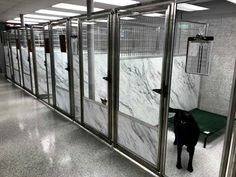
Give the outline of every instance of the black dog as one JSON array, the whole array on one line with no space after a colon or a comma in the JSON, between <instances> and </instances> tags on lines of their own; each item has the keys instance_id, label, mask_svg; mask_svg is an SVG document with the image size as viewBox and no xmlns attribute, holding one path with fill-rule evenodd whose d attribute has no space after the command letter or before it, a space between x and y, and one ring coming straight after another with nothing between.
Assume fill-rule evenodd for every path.
<instances>
[{"instance_id":1,"label":"black dog","mask_svg":"<svg viewBox=\"0 0 236 177\"><path fill-rule=\"evenodd\" d=\"M178 151L177 159L177 163L176 167L179 169L183 168L182 167L181 162L181 154L183 145L187 146L187 150L189 153L189 159L188 166L187 170L190 172L193 172L192 162L195 149L195 145L197 144L200 133L200 130L197 123L194 118L191 114L190 112L178 109L169 108L169 112L176 113L174 117L174 129L175 137L174 144L177 145L177 153Z\"/></svg>"}]
</instances>

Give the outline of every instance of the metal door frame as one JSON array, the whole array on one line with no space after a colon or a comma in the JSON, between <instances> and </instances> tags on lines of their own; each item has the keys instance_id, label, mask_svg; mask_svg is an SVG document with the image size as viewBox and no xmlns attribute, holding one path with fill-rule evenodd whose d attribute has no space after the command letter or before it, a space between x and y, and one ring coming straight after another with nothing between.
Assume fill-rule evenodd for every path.
<instances>
[{"instance_id":1,"label":"metal door frame","mask_svg":"<svg viewBox=\"0 0 236 177\"><path fill-rule=\"evenodd\" d=\"M11 73L13 73L12 68L12 64L10 50L10 46L9 42L10 44L9 37L9 33L8 31L5 31L2 33L3 35L2 34L3 38L3 47L6 47L7 49L7 54L5 52L5 48L4 50L5 70L6 71L5 76L6 78L12 81L13 74ZM9 62L9 66L7 65L6 60L6 56L5 58L6 54L8 57ZM7 68L9 68L10 74L10 79L7 75Z\"/></svg>"},{"instance_id":2,"label":"metal door frame","mask_svg":"<svg viewBox=\"0 0 236 177\"><path fill-rule=\"evenodd\" d=\"M173 53L175 25L176 1L174 0L168 1L162 1L139 4L129 6L120 8L116 10L114 17L115 28L113 30L113 38L114 43L113 52L113 59L114 63L113 68L114 77L113 93L113 119L112 124L113 128L112 139L114 148L126 154L150 170L162 176L166 175L165 174L165 168L167 133L167 126L169 103L170 98L171 76L171 72L173 60ZM120 38L119 34L120 28L119 23L120 25L119 14L132 14L128 11L133 11L137 9L146 8L147 10L146 12L150 11L150 9L155 12L155 7L159 7L164 9L166 13L165 30L164 51L162 67L161 92L160 104L159 109L160 109L159 124L160 128L159 129L160 134L156 137L159 139L157 161L157 166L155 166L146 160L145 160L127 148L118 145L117 138L117 125L119 106L119 83L120 51ZM125 12L119 12L119 10L125 10Z\"/></svg>"},{"instance_id":3,"label":"metal door frame","mask_svg":"<svg viewBox=\"0 0 236 177\"><path fill-rule=\"evenodd\" d=\"M51 64L52 82L53 101L53 107L62 113L69 117L75 119L73 118L74 112L74 94L72 88L73 90L73 62L71 56L70 34L70 23L69 19L61 19L63 20L59 20L53 23L53 22L49 24L49 34L50 46L51 50L50 52ZM69 104L70 111L68 112L65 111L60 108L56 105L56 86L55 67L54 49L53 36L53 27L59 25L63 24L65 23L66 32L66 36L67 62L68 73L68 77L69 85L68 83L69 89L69 98L68 96L69 102L70 106Z\"/></svg>"},{"instance_id":4,"label":"metal door frame","mask_svg":"<svg viewBox=\"0 0 236 177\"><path fill-rule=\"evenodd\" d=\"M233 141L235 144L236 140L236 136L234 131L234 125L236 109L236 62L235 60L234 72L232 84L230 99L230 103L228 111L227 121L226 130L224 138L224 144L221 159L221 163L219 177L225 177L228 171L229 173L230 171L231 170L227 168L231 166L230 161L230 154L231 156L230 151L234 148L232 147L231 146ZM233 170L232 168L231 175L232 175L236 173L236 168L235 165ZM232 145L235 146L235 145L236 144ZM233 155L236 156L236 154ZM233 175L232 177L234 177Z\"/></svg>"},{"instance_id":5,"label":"metal door frame","mask_svg":"<svg viewBox=\"0 0 236 177\"><path fill-rule=\"evenodd\" d=\"M21 29L17 29L18 36L20 49L19 48L21 61L22 69L22 73L23 83L22 87L26 90L31 93L33 93L32 72L31 68L30 53L28 43L28 34L27 30L29 29L26 28L19 28ZM28 61L30 76L29 74L30 78L30 82L31 86L30 91L27 87L26 89L25 83L25 79L24 77L25 73L27 75L29 75L24 72L23 62L22 47L21 40L21 36L23 31L25 32L26 38L25 36L26 42L25 40L27 47L27 52L28 56L26 57L28 57L27 61Z\"/></svg>"},{"instance_id":6,"label":"metal door frame","mask_svg":"<svg viewBox=\"0 0 236 177\"><path fill-rule=\"evenodd\" d=\"M34 73L35 80L34 78L35 89L35 93L36 97L45 103L49 105L50 105L49 91L48 76L48 70L47 61L46 52L44 48L44 61L46 82L47 94L46 92L47 100L47 101L40 96L43 95L39 93L39 89L37 65L36 49L35 42L35 31L41 31L43 36L43 41L45 41L45 30L44 28L48 25L44 25L40 26L32 26L30 30L31 35L32 53L32 57ZM45 46L44 47L45 49Z\"/></svg>"},{"instance_id":7,"label":"metal door frame","mask_svg":"<svg viewBox=\"0 0 236 177\"><path fill-rule=\"evenodd\" d=\"M113 83L112 78L112 30L112 21L113 11L111 10L104 10L106 11L96 12L92 13L88 15L87 14L83 15L82 15L78 18L79 32L79 45L80 75L80 79L81 105L81 122L77 122L79 123L93 133L109 144L113 143L112 142L112 87ZM107 105L108 112L107 116L108 120L108 124L107 126L108 130L108 134L107 136L97 130L84 122L84 78L83 51L83 29L82 24L85 20L94 19L98 19L101 18L107 18L108 22L107 24L108 28L108 39L107 44L108 48L107 53L108 54L107 59L107 76L111 82L107 82L107 87L108 107Z\"/></svg>"},{"instance_id":8,"label":"metal door frame","mask_svg":"<svg viewBox=\"0 0 236 177\"><path fill-rule=\"evenodd\" d=\"M17 85L21 87L21 75L19 59L20 55L19 57L16 41L16 33L17 33L16 29L11 29L9 33L9 34L10 50L12 63L13 73L13 82ZM12 34L14 43L16 48L16 58L15 58L17 61L17 68L18 66L17 72L19 72L19 83L16 82L15 77L15 73L14 60L12 54L12 44L10 34Z\"/></svg>"}]
</instances>

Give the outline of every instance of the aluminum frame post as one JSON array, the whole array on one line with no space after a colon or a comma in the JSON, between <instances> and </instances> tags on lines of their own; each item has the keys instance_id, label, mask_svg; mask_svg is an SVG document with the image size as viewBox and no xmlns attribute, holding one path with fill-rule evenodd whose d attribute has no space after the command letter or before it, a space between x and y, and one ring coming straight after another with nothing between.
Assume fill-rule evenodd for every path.
<instances>
[{"instance_id":1,"label":"aluminum frame post","mask_svg":"<svg viewBox=\"0 0 236 177\"><path fill-rule=\"evenodd\" d=\"M88 76L89 98L93 100L95 100L95 70L94 65L95 61L94 56L94 28L93 30L94 25L92 24L87 24L87 43L88 67ZM94 9L94 5L93 0L87 0L87 13L89 18L90 16Z\"/></svg>"},{"instance_id":2,"label":"aluminum frame post","mask_svg":"<svg viewBox=\"0 0 236 177\"><path fill-rule=\"evenodd\" d=\"M166 16L168 17L165 23L166 29L165 36L165 40L164 53L162 66L163 66L162 70L161 87L160 109L160 116L159 123L160 127L159 131L159 142L158 151L157 168L160 173L161 176L165 176L166 153L167 143L168 118L169 107L170 97L171 84L172 68L173 62L174 42L175 30L175 26L176 18L175 20L176 12L176 1L174 0L169 6L166 12Z\"/></svg>"},{"instance_id":3,"label":"aluminum frame post","mask_svg":"<svg viewBox=\"0 0 236 177\"><path fill-rule=\"evenodd\" d=\"M235 66L233 78L232 87L231 91L230 102L227 119L226 131L224 141L223 151L222 155L221 162L219 177L225 177L226 173L227 173L228 161L230 153L230 149L232 138L235 115L236 109L236 63L235 61Z\"/></svg>"}]
</instances>

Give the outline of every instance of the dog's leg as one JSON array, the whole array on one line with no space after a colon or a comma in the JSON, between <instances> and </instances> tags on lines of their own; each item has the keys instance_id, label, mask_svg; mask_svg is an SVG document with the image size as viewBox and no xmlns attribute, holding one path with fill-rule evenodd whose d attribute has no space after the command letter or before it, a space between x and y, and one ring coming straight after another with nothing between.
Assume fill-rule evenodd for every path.
<instances>
[{"instance_id":1,"label":"dog's leg","mask_svg":"<svg viewBox=\"0 0 236 177\"><path fill-rule=\"evenodd\" d=\"M192 161L193 161L193 157L195 149L195 147L187 147L187 149L189 153L189 159L188 166L187 170L190 172L193 172Z\"/></svg>"},{"instance_id":2,"label":"dog's leg","mask_svg":"<svg viewBox=\"0 0 236 177\"><path fill-rule=\"evenodd\" d=\"M177 162L176 166L179 170L180 169L182 168L181 161L182 145L183 146L182 144L178 144L177 147Z\"/></svg>"}]
</instances>

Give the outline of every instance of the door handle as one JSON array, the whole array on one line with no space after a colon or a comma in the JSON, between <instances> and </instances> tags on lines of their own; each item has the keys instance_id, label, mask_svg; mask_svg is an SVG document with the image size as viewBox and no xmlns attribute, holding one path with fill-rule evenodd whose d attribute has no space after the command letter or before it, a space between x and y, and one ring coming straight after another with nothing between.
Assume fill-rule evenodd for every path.
<instances>
[{"instance_id":1,"label":"door handle","mask_svg":"<svg viewBox=\"0 0 236 177\"><path fill-rule=\"evenodd\" d=\"M103 79L110 83L111 81L110 77L104 77L101 79Z\"/></svg>"},{"instance_id":2,"label":"door handle","mask_svg":"<svg viewBox=\"0 0 236 177\"><path fill-rule=\"evenodd\" d=\"M100 99L102 103L102 104L107 105L107 99L104 98L100 98Z\"/></svg>"},{"instance_id":3,"label":"door handle","mask_svg":"<svg viewBox=\"0 0 236 177\"><path fill-rule=\"evenodd\" d=\"M161 94L161 91L163 90L159 89L153 89L152 91L157 93L160 94Z\"/></svg>"},{"instance_id":4,"label":"door handle","mask_svg":"<svg viewBox=\"0 0 236 177\"><path fill-rule=\"evenodd\" d=\"M65 70L67 70L69 73L69 67L66 67Z\"/></svg>"},{"instance_id":5,"label":"door handle","mask_svg":"<svg viewBox=\"0 0 236 177\"><path fill-rule=\"evenodd\" d=\"M46 67L47 66L46 59L44 62L44 66Z\"/></svg>"},{"instance_id":6,"label":"door handle","mask_svg":"<svg viewBox=\"0 0 236 177\"><path fill-rule=\"evenodd\" d=\"M164 96L167 96L168 92L168 91L167 87L164 87L165 89L164 88L162 92L162 89L153 89L152 91L161 95L163 93Z\"/></svg>"}]
</instances>

